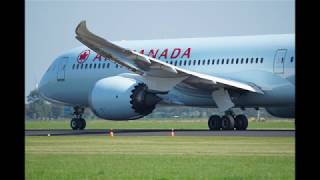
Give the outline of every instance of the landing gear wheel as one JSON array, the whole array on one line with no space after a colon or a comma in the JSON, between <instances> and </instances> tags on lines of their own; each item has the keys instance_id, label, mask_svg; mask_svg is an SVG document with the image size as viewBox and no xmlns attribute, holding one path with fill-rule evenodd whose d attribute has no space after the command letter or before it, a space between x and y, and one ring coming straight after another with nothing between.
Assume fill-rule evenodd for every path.
<instances>
[{"instance_id":1,"label":"landing gear wheel","mask_svg":"<svg viewBox=\"0 0 320 180\"><path fill-rule=\"evenodd\" d=\"M78 128L81 130L85 129L86 125L86 123L85 119L81 118L78 120L82 123L79 123L82 125Z\"/></svg>"},{"instance_id":2,"label":"landing gear wheel","mask_svg":"<svg viewBox=\"0 0 320 180\"><path fill-rule=\"evenodd\" d=\"M238 130L246 130L248 126L248 120L246 116L241 114L242 115L237 115L235 118L235 128Z\"/></svg>"},{"instance_id":3,"label":"landing gear wheel","mask_svg":"<svg viewBox=\"0 0 320 180\"><path fill-rule=\"evenodd\" d=\"M222 129L225 130L234 130L235 121L233 117L230 115L226 115L222 117Z\"/></svg>"},{"instance_id":4,"label":"landing gear wheel","mask_svg":"<svg viewBox=\"0 0 320 180\"><path fill-rule=\"evenodd\" d=\"M80 125L81 127L81 121L80 123L79 119L75 118L74 117L71 121L70 125L73 130L75 130L79 129Z\"/></svg>"},{"instance_id":5,"label":"landing gear wheel","mask_svg":"<svg viewBox=\"0 0 320 180\"><path fill-rule=\"evenodd\" d=\"M71 121L70 125L73 130L83 130L86 126L86 122L82 117L82 116L84 112L84 107L76 106L75 105L74 110L73 117Z\"/></svg>"},{"instance_id":6,"label":"landing gear wheel","mask_svg":"<svg viewBox=\"0 0 320 180\"><path fill-rule=\"evenodd\" d=\"M217 115L214 115L210 116L208 123L209 129L212 130L220 130L222 126L222 122L220 117Z\"/></svg>"}]
</instances>

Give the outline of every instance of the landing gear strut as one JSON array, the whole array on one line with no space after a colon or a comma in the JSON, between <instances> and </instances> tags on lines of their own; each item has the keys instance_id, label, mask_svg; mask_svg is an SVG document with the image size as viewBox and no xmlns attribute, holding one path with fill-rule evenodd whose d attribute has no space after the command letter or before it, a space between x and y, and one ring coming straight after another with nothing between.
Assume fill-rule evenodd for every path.
<instances>
[{"instance_id":1,"label":"landing gear strut","mask_svg":"<svg viewBox=\"0 0 320 180\"><path fill-rule=\"evenodd\" d=\"M74 116L71 121L70 125L73 130L82 130L86 127L86 123L85 119L82 118L82 114L84 113L84 108L82 107L76 106L75 108L74 106L74 111L73 116Z\"/></svg>"},{"instance_id":2,"label":"landing gear strut","mask_svg":"<svg viewBox=\"0 0 320 180\"><path fill-rule=\"evenodd\" d=\"M246 116L242 114L238 115L236 115L232 112L234 111L226 111L224 116L221 117L217 115L211 115L208 121L208 125L210 130L235 130L233 129L240 130L246 130L248 126L248 120Z\"/></svg>"}]
</instances>

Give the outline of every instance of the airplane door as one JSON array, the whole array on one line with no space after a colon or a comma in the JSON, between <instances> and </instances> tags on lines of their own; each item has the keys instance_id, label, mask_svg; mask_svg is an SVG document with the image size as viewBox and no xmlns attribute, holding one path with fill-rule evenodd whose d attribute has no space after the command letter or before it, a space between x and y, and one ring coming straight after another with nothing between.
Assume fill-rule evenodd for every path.
<instances>
[{"instance_id":1,"label":"airplane door","mask_svg":"<svg viewBox=\"0 0 320 180\"><path fill-rule=\"evenodd\" d=\"M57 77L57 81L64 81L65 79L65 71L67 62L67 58L63 59L62 58L58 65Z\"/></svg>"},{"instance_id":2,"label":"airplane door","mask_svg":"<svg viewBox=\"0 0 320 180\"><path fill-rule=\"evenodd\" d=\"M288 49L278 49L276 52L274 60L274 68L273 66L274 73L276 73L280 74L284 73L285 58L287 50Z\"/></svg>"}]
</instances>

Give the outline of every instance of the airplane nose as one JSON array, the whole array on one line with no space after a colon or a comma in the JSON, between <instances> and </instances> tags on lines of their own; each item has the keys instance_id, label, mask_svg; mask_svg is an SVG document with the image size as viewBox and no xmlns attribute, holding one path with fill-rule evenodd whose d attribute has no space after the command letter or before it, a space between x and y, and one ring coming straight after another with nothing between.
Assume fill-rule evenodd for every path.
<instances>
[{"instance_id":1,"label":"airplane nose","mask_svg":"<svg viewBox=\"0 0 320 180\"><path fill-rule=\"evenodd\" d=\"M48 72L46 72L42 77L39 84L38 85L37 89L39 93L43 98L47 98L49 96L48 92L49 94L50 86L49 88L50 84L49 86L50 82L49 83L50 79Z\"/></svg>"},{"instance_id":2,"label":"airplane nose","mask_svg":"<svg viewBox=\"0 0 320 180\"><path fill-rule=\"evenodd\" d=\"M47 75L44 75L41 79L39 84L37 85L36 89L39 93L42 97L44 95L45 87L44 89L46 82L46 77L45 76Z\"/></svg>"},{"instance_id":3,"label":"airplane nose","mask_svg":"<svg viewBox=\"0 0 320 180\"><path fill-rule=\"evenodd\" d=\"M55 67L55 62L56 62L58 58L56 58L52 61L54 62L51 64L43 75L41 79L39 84L38 85L37 89L40 95L45 98L48 97L49 97L50 91L50 89L52 85L52 78L54 73Z\"/></svg>"}]
</instances>

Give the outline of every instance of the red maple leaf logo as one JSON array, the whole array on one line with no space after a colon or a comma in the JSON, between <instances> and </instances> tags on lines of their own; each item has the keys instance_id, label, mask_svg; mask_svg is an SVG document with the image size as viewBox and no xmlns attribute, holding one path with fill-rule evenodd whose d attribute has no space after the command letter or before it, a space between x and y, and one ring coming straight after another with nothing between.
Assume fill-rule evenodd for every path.
<instances>
[{"instance_id":1,"label":"red maple leaf logo","mask_svg":"<svg viewBox=\"0 0 320 180\"><path fill-rule=\"evenodd\" d=\"M81 64L84 63L86 61L90 54L90 50L86 50L82 52L81 52L78 57L77 61L79 61L77 62Z\"/></svg>"}]
</instances>

